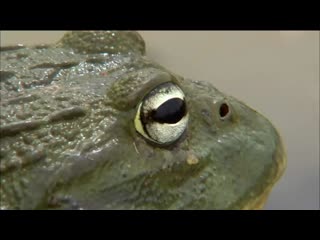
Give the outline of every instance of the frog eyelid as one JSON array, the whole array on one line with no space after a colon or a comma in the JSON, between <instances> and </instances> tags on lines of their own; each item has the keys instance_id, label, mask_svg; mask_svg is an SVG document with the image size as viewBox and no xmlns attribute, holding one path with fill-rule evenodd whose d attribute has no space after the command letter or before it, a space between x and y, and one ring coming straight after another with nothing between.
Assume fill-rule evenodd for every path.
<instances>
[{"instance_id":1,"label":"frog eyelid","mask_svg":"<svg viewBox=\"0 0 320 240\"><path fill-rule=\"evenodd\" d=\"M137 92L136 94L141 96L139 97L141 98L137 98L137 107L139 104L149 93L150 92L155 89L159 86L165 83L171 83L176 85L180 88L181 88L180 84L175 76L172 75L166 72L162 72L158 74L154 77L155 78L150 79L147 83L143 84ZM142 92L146 93L147 94L142 94Z\"/></svg>"}]
</instances>

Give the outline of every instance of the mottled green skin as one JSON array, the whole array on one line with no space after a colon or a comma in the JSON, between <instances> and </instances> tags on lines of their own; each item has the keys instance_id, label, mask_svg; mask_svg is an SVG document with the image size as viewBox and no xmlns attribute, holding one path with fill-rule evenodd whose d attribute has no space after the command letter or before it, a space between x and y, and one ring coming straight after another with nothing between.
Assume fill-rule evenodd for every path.
<instances>
[{"instance_id":1,"label":"mottled green skin","mask_svg":"<svg viewBox=\"0 0 320 240\"><path fill-rule=\"evenodd\" d=\"M0 208L5 209L207 209L242 209L259 196L278 179L284 156L282 146L278 134L269 121L253 110L237 100L220 92L210 84L185 79L174 74L143 56L145 44L138 34L129 32L77 32L66 35L57 45L47 46L1 48L1 92L0 141L1 146L0 161ZM151 89L165 81L172 81L178 84L185 93L189 114L189 125L183 137L173 145L162 147L150 143L135 131L134 119L139 102ZM231 106L231 116L223 120L218 117L219 105L225 101ZM197 160L194 165L189 163L190 156Z\"/></svg>"}]
</instances>

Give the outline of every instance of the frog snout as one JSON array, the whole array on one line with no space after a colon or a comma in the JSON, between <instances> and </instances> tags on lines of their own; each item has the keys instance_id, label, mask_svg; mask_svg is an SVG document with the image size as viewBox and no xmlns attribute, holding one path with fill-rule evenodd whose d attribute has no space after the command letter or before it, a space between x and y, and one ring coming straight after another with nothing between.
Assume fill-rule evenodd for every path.
<instances>
[{"instance_id":1,"label":"frog snout","mask_svg":"<svg viewBox=\"0 0 320 240\"><path fill-rule=\"evenodd\" d=\"M242 208L244 210L259 210L263 209L264 206L267 201L271 191L272 191L273 186L276 184L283 174L285 170L286 166L286 162L287 162L285 149L282 141L281 137L276 130L277 134L277 139L278 145L277 145L273 155L273 165L269 179L267 181L268 183L264 189L260 194L253 198L248 201Z\"/></svg>"},{"instance_id":2,"label":"frog snout","mask_svg":"<svg viewBox=\"0 0 320 240\"><path fill-rule=\"evenodd\" d=\"M274 183L278 181L283 174L285 170L287 163L287 159L285 147L283 143L282 137L280 135L276 129L274 127L276 134L277 132L277 141L278 143L274 153L273 158L275 166L276 172L275 170Z\"/></svg>"}]
</instances>

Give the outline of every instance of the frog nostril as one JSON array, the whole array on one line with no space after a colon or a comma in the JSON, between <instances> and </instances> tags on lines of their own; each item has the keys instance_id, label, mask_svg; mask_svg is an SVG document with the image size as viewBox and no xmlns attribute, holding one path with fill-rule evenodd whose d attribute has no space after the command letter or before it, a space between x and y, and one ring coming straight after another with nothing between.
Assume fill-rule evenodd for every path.
<instances>
[{"instance_id":1,"label":"frog nostril","mask_svg":"<svg viewBox=\"0 0 320 240\"><path fill-rule=\"evenodd\" d=\"M226 103L222 103L220 106L219 113L221 118L224 118L228 115L229 111L229 107Z\"/></svg>"}]
</instances>

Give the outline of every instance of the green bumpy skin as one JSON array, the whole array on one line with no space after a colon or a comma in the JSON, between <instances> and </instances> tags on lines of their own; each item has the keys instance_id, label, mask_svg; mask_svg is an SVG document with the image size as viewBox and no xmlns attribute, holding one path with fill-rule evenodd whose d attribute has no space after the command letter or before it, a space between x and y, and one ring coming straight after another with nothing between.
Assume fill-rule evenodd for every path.
<instances>
[{"instance_id":1,"label":"green bumpy skin","mask_svg":"<svg viewBox=\"0 0 320 240\"><path fill-rule=\"evenodd\" d=\"M145 58L145 41L135 32L75 32L67 33L57 44L26 47L20 45L1 48L1 66L0 165L0 209L258 209L262 207L272 187L282 174L286 164L285 152L279 134L267 119L235 98L224 94L208 83L186 79ZM188 127L178 142L168 146L155 146L135 131L134 120L138 105L149 91L164 82L175 82L184 92L189 115ZM229 113L224 119L219 116L220 105L225 103L229 105Z\"/></svg>"}]
</instances>

